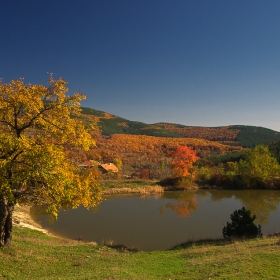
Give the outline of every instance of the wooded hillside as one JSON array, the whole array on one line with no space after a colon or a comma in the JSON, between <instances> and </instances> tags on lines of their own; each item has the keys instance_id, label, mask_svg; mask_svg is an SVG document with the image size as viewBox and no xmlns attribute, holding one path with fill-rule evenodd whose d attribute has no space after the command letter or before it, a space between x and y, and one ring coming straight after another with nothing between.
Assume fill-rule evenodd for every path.
<instances>
[{"instance_id":1,"label":"wooded hillside","mask_svg":"<svg viewBox=\"0 0 280 280\"><path fill-rule=\"evenodd\" d=\"M188 138L154 137L156 136L138 135L114 134L110 136L98 135L100 136L96 136L97 147L86 153L79 153L75 155L75 159L81 161L93 159L103 162L113 162L117 159L120 159L123 163L123 173L130 174L138 168L148 167L159 173L159 169L163 169L171 162L167 155L171 150L179 146L187 146L195 150L199 157L207 157L207 156L224 154L232 152L240 151L244 148L237 146L233 146L225 145L215 142L202 139Z\"/></svg>"},{"instance_id":2,"label":"wooded hillside","mask_svg":"<svg viewBox=\"0 0 280 280\"><path fill-rule=\"evenodd\" d=\"M253 147L262 144L266 144L280 140L280 132L261 127L239 125L216 127L207 127L187 126L179 124L163 123L149 124L141 123L143 122L130 121L120 117L112 115L108 113L88 108L83 108L83 113L82 117L86 120L96 122L102 134L108 136L115 134L121 134L142 135L162 137L183 138L196 138L223 143L229 145L233 145L245 147Z\"/></svg>"}]
</instances>

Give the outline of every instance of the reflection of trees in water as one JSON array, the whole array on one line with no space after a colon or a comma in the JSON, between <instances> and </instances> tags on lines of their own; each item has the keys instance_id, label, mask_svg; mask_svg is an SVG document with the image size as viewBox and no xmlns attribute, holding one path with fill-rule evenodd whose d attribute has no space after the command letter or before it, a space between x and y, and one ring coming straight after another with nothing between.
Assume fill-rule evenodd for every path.
<instances>
[{"instance_id":1,"label":"reflection of trees in water","mask_svg":"<svg viewBox=\"0 0 280 280\"><path fill-rule=\"evenodd\" d=\"M48 206L43 205L37 206L39 205L35 205L30 208L30 214L33 220L39 223L43 222L42 221L42 217L48 224L53 224L56 220L54 216L55 215L53 215L47 211L48 207ZM59 214L63 211L73 210L72 211L76 210L69 207L64 207L58 211L58 220L59 218ZM96 206L88 209L88 211L95 213L98 211L98 207L100 204ZM79 206L82 207L84 206Z\"/></svg>"},{"instance_id":2,"label":"reflection of trees in water","mask_svg":"<svg viewBox=\"0 0 280 280\"><path fill-rule=\"evenodd\" d=\"M256 222L263 224L267 223L271 212L277 210L278 205L280 201L280 192L276 190L206 190L211 196L211 200L217 202L215 201L220 201L224 199L230 199L234 197L235 199L240 201L244 205L246 209L250 210L253 215L256 215ZM200 190L197 194L200 198L205 199L206 195L202 192Z\"/></svg>"},{"instance_id":3,"label":"reflection of trees in water","mask_svg":"<svg viewBox=\"0 0 280 280\"><path fill-rule=\"evenodd\" d=\"M172 210L177 212L179 217L188 217L191 215L191 211L196 210L198 205L198 202L196 198L195 197L195 192L188 191L184 191L182 192L181 192L177 199L177 204L168 203L166 206L166 208L168 208Z\"/></svg>"},{"instance_id":4,"label":"reflection of trees in water","mask_svg":"<svg viewBox=\"0 0 280 280\"><path fill-rule=\"evenodd\" d=\"M37 221L39 216L43 216L45 219L49 224L53 224L55 220L55 217L51 214L47 212L47 206L39 206L35 205L30 208L30 214L33 220Z\"/></svg>"},{"instance_id":5,"label":"reflection of trees in water","mask_svg":"<svg viewBox=\"0 0 280 280\"><path fill-rule=\"evenodd\" d=\"M245 207L247 209L251 210L251 213L256 216L256 222L263 224L267 223L270 215L270 212L277 210L278 205L280 201L280 192L278 191L268 191L270 190L259 191L255 190L254 192L246 191L235 194L236 199L240 200Z\"/></svg>"},{"instance_id":6,"label":"reflection of trees in water","mask_svg":"<svg viewBox=\"0 0 280 280\"><path fill-rule=\"evenodd\" d=\"M245 206L245 208L251 211L252 215L256 215L256 223L264 224L268 222L268 219L271 213L276 210L280 201L280 191L276 190L206 190L182 191L164 192L160 198L172 200L175 202L170 202L159 207L159 211L163 216L166 209L176 211L179 217L189 217L192 211L198 210L198 200L195 198L210 200L216 202L222 201L224 199L234 199L241 202L241 204ZM46 212L47 207L41 206L33 206L30 211L33 219L37 221L41 218L49 223L53 223L55 221L53 216ZM93 212L98 212L98 207L89 209ZM115 199L116 195L111 197L106 197L106 200ZM147 199L150 197L148 196L140 198L143 199Z\"/></svg>"},{"instance_id":7,"label":"reflection of trees in water","mask_svg":"<svg viewBox=\"0 0 280 280\"><path fill-rule=\"evenodd\" d=\"M197 193L194 194L198 195L201 199L210 199L211 197L211 193L207 190L202 189L195 192Z\"/></svg>"},{"instance_id":8,"label":"reflection of trees in water","mask_svg":"<svg viewBox=\"0 0 280 280\"><path fill-rule=\"evenodd\" d=\"M229 199L231 198L236 194L234 193L239 191L225 190L208 190L207 192L211 194L211 200L215 202L216 202L220 201L224 199ZM198 193L199 197L204 198L202 197L201 197L200 192Z\"/></svg>"}]
</instances>

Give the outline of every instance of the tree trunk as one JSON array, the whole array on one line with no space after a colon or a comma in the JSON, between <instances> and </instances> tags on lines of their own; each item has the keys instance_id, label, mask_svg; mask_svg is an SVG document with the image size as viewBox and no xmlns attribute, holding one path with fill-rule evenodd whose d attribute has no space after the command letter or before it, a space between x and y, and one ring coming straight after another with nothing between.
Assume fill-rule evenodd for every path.
<instances>
[{"instance_id":1,"label":"tree trunk","mask_svg":"<svg viewBox=\"0 0 280 280\"><path fill-rule=\"evenodd\" d=\"M11 246L12 234L12 217L14 208L14 204L12 203L8 203L5 197L0 196L0 247L4 247L4 246L8 247Z\"/></svg>"}]
</instances>

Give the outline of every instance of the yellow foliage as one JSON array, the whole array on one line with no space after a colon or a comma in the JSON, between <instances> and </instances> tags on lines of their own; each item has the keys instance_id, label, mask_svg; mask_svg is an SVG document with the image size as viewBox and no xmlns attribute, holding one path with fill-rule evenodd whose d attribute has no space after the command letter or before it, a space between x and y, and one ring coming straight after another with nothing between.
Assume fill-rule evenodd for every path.
<instances>
[{"instance_id":1,"label":"yellow foliage","mask_svg":"<svg viewBox=\"0 0 280 280\"><path fill-rule=\"evenodd\" d=\"M0 83L0 197L12 203L20 202L30 204L48 205L49 211L56 215L58 210L62 207L76 207L82 204L86 207L94 206L101 201L100 191L98 184L91 174L82 173L73 162L66 151L73 147L80 147L87 151L90 147L95 146L95 142L88 130L93 127L86 128L80 120L72 116L79 116L81 111L80 102L87 97L82 94L67 95L67 82L60 78L56 80L50 75L48 86L25 84L23 79L11 80L9 84Z\"/></svg>"}]
</instances>

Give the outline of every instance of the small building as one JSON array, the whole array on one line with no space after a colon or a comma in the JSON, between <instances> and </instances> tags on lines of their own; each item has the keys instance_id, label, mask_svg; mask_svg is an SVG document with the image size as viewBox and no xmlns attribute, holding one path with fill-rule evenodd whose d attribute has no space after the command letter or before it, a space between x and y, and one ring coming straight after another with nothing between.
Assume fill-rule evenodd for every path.
<instances>
[{"instance_id":1,"label":"small building","mask_svg":"<svg viewBox=\"0 0 280 280\"><path fill-rule=\"evenodd\" d=\"M97 167L100 169L103 174L111 172L116 173L120 172L119 171L117 167L112 163L103 163L105 164L101 164Z\"/></svg>"},{"instance_id":2,"label":"small building","mask_svg":"<svg viewBox=\"0 0 280 280\"><path fill-rule=\"evenodd\" d=\"M112 163L105 163L103 164L97 161L93 160L90 160L83 162L81 164L77 165L82 168L90 168L97 167L98 169L102 174L115 173L115 174L119 172L119 169Z\"/></svg>"}]
</instances>

